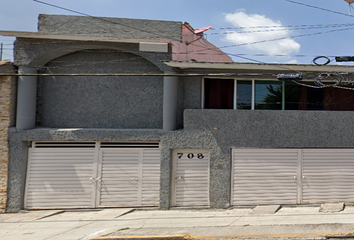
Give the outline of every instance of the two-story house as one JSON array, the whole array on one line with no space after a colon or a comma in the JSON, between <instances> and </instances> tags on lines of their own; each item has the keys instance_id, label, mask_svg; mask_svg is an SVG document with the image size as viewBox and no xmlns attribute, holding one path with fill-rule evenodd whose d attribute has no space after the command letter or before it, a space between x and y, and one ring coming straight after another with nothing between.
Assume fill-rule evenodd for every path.
<instances>
[{"instance_id":1,"label":"two-story house","mask_svg":"<svg viewBox=\"0 0 354 240\"><path fill-rule=\"evenodd\" d=\"M354 182L352 171L354 167L353 116L353 92L348 84L352 66L331 66L234 63L228 56L205 39L202 32L209 28L195 30L187 23L166 21L53 15L40 15L38 32L17 32L1 31L0 35L15 36L15 63L19 68L16 126L10 129L9 137L10 159L7 211L12 212L22 209L119 207L126 206L157 206L161 208L202 206L216 208L240 205L317 203L331 201L353 201L354 194L351 188ZM279 81L277 76L282 73L300 73L305 77L300 81Z\"/></svg>"}]
</instances>

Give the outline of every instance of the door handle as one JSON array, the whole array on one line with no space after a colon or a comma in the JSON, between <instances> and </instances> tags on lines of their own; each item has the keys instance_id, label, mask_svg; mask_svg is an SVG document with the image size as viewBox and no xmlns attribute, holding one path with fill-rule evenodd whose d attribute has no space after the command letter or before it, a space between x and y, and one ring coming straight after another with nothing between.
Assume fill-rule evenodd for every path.
<instances>
[{"instance_id":1,"label":"door handle","mask_svg":"<svg viewBox=\"0 0 354 240\"><path fill-rule=\"evenodd\" d=\"M180 176L178 177L174 178L177 180L185 181L182 176Z\"/></svg>"},{"instance_id":2,"label":"door handle","mask_svg":"<svg viewBox=\"0 0 354 240\"><path fill-rule=\"evenodd\" d=\"M101 182L102 178L101 180L101 177L93 178L95 177L90 177L90 179L92 183Z\"/></svg>"}]
</instances>

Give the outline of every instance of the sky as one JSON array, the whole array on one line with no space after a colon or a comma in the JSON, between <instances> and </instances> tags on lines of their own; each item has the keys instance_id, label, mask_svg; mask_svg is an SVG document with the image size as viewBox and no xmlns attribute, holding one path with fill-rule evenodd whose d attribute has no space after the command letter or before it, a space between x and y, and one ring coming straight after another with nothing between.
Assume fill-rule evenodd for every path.
<instances>
[{"instance_id":1,"label":"sky","mask_svg":"<svg viewBox=\"0 0 354 240\"><path fill-rule=\"evenodd\" d=\"M354 56L353 42L354 20L354 3L351 7L353 15L349 15L350 5L343 0L148 0L41 0L42 3L32 0L0 0L0 30L25 31L37 31L38 14L81 15L73 12L44 4L47 3L93 16L131 18L188 22L196 29L208 26L214 27L205 32L205 37L212 43L231 56L234 62L274 63L313 64L313 58L320 56L326 56L331 60L330 65L339 64L354 64L335 62L335 56ZM2 58L13 61L13 44L14 38L0 36L0 42L4 46ZM318 58L315 63L322 64L328 59Z\"/></svg>"}]
</instances>

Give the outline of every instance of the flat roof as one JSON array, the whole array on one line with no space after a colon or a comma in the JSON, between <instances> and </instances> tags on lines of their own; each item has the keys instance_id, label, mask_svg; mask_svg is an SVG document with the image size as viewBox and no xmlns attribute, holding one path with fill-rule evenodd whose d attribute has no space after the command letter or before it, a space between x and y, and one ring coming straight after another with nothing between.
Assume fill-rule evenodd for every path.
<instances>
[{"instance_id":1,"label":"flat roof","mask_svg":"<svg viewBox=\"0 0 354 240\"><path fill-rule=\"evenodd\" d=\"M1 31L0 29L0 35L5 36L23 38L44 39L66 40L87 41L113 42L131 43L148 42L158 42L161 40L159 39L126 39L111 37L92 36L78 35L69 35L47 34L43 34L39 32L14 31Z\"/></svg>"},{"instance_id":2,"label":"flat roof","mask_svg":"<svg viewBox=\"0 0 354 240\"><path fill-rule=\"evenodd\" d=\"M297 72L354 72L354 66L350 65L328 65L320 66L308 64L285 64L263 63L246 63L234 62L230 63L210 62L186 62L168 61L163 62L169 66L174 68L195 70L200 69L207 70L205 69L222 70L233 70L268 71L282 72L281 71L287 72L291 71L292 72L296 71Z\"/></svg>"}]
</instances>

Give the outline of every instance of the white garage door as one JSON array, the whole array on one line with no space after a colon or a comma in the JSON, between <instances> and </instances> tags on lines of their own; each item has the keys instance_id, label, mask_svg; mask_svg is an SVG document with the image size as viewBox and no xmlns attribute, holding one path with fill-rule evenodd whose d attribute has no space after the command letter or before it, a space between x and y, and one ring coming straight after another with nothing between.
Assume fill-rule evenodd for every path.
<instances>
[{"instance_id":1,"label":"white garage door","mask_svg":"<svg viewBox=\"0 0 354 240\"><path fill-rule=\"evenodd\" d=\"M160 173L160 153L159 149L120 149L118 152L117 149L101 149L101 158L102 170L101 168L98 184L100 189L98 198L100 206L144 206L148 205L153 206L159 205Z\"/></svg>"},{"instance_id":2,"label":"white garage door","mask_svg":"<svg viewBox=\"0 0 354 240\"><path fill-rule=\"evenodd\" d=\"M354 149L233 149L232 154L233 157L231 205L277 204L314 203L345 201L353 201L354 197Z\"/></svg>"},{"instance_id":3,"label":"white garage door","mask_svg":"<svg viewBox=\"0 0 354 240\"><path fill-rule=\"evenodd\" d=\"M173 189L172 206L209 206L209 151L207 150L184 149L182 150L175 150L173 156L174 156L173 161L174 162L173 169Z\"/></svg>"},{"instance_id":4,"label":"white garage door","mask_svg":"<svg viewBox=\"0 0 354 240\"><path fill-rule=\"evenodd\" d=\"M25 199L25 208L29 209L68 208L84 208L126 206L157 206L159 202L160 174L160 151L158 147L158 143L150 144L139 143L130 148L125 144L87 143L35 143L29 151L29 155Z\"/></svg>"},{"instance_id":5,"label":"white garage door","mask_svg":"<svg viewBox=\"0 0 354 240\"><path fill-rule=\"evenodd\" d=\"M35 148L30 150L27 175L26 207L28 209L42 208L91 207L91 200L93 192L92 185L90 178L93 176L95 148Z\"/></svg>"},{"instance_id":6,"label":"white garage door","mask_svg":"<svg viewBox=\"0 0 354 240\"><path fill-rule=\"evenodd\" d=\"M353 201L354 197L354 149L303 149L303 203L333 202L334 201Z\"/></svg>"},{"instance_id":7,"label":"white garage door","mask_svg":"<svg viewBox=\"0 0 354 240\"><path fill-rule=\"evenodd\" d=\"M295 149L232 149L232 182L231 205L238 205L272 204L296 204L298 199L297 181L299 177L298 168L299 154L300 156L299 150Z\"/></svg>"}]
</instances>

